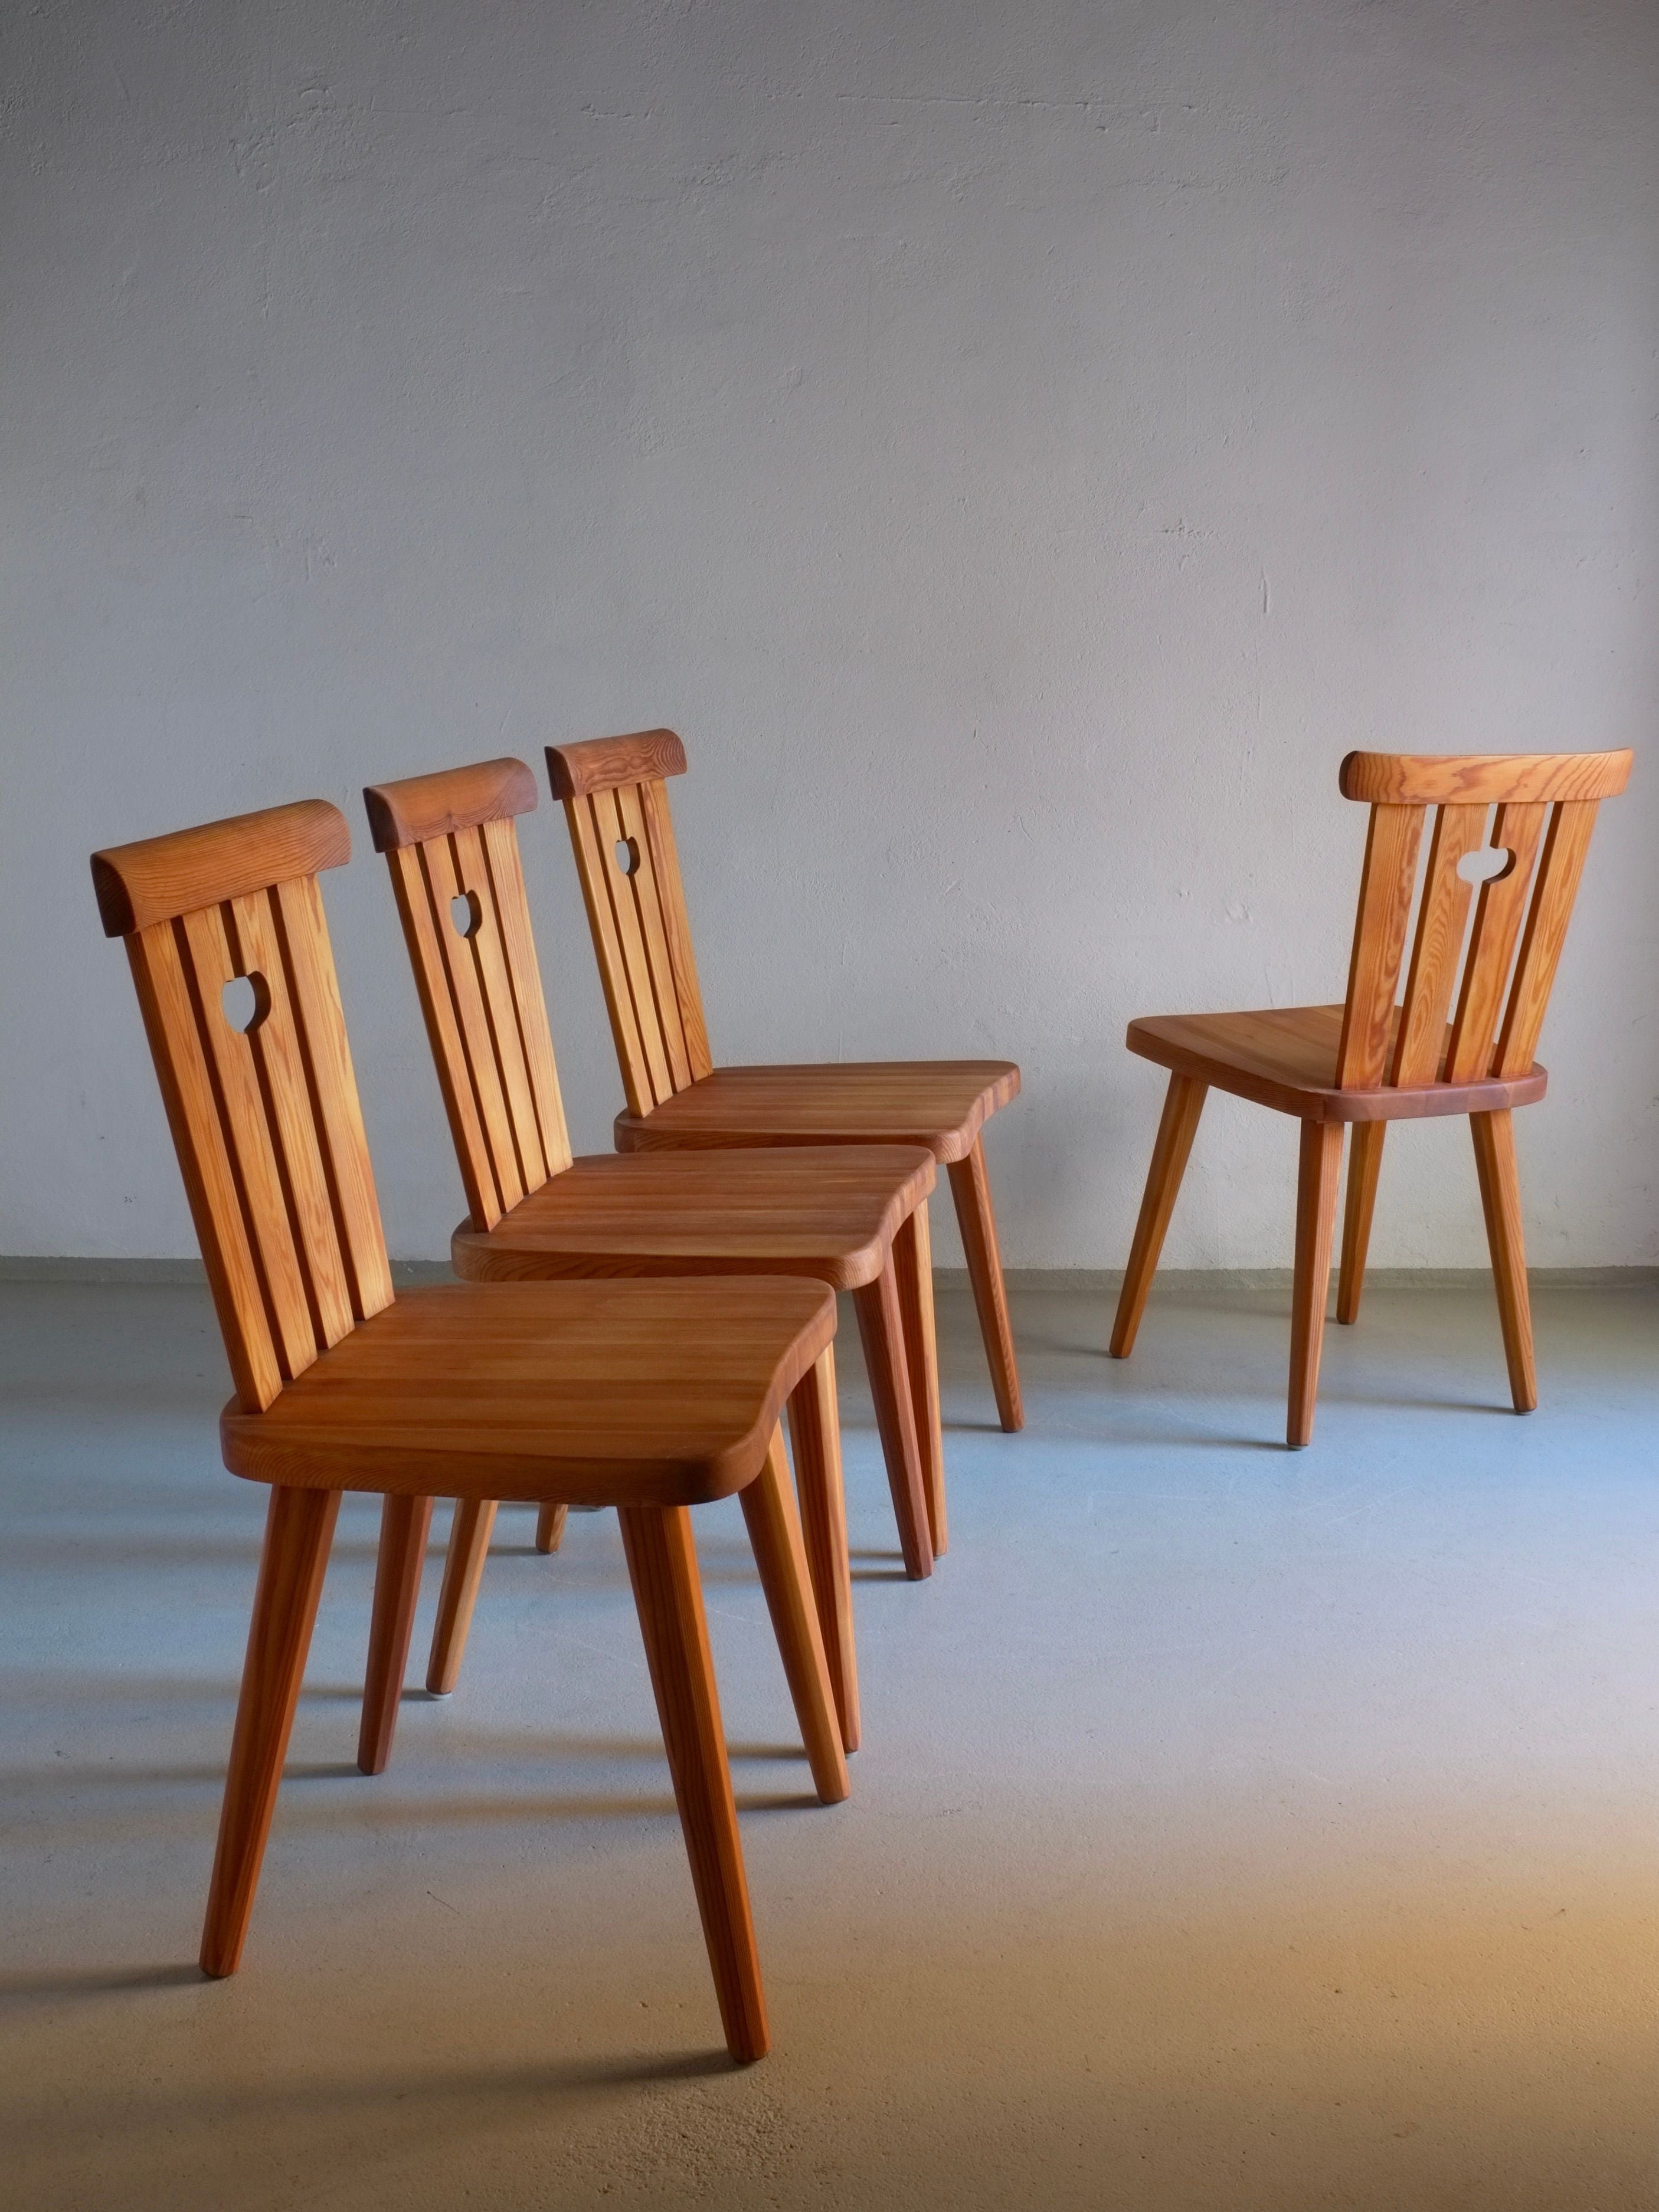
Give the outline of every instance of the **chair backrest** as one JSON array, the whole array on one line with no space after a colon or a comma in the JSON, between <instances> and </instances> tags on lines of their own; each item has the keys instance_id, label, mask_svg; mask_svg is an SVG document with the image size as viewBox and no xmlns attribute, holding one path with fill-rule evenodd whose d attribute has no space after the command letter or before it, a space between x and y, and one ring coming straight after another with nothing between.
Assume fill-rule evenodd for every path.
<instances>
[{"instance_id":1,"label":"chair backrest","mask_svg":"<svg viewBox=\"0 0 1659 2212\"><path fill-rule=\"evenodd\" d=\"M1442 757L1351 752L1342 763L1339 782L1345 796L1372 805L1336 1075L1341 1087L1412 1086L1523 1075L1531 1066L1600 800L1625 790L1632 756L1621 752ZM1490 817L1490 847L1510 858L1483 882L1477 897L1460 864L1486 846ZM1413 934L1412 919L1424 822L1436 811ZM1403 1000L1395 1010L1401 967L1406 970Z\"/></svg>"},{"instance_id":2,"label":"chair backrest","mask_svg":"<svg viewBox=\"0 0 1659 2212\"><path fill-rule=\"evenodd\" d=\"M99 852L91 865L104 929L125 939L146 1029L241 1407L260 1412L326 1347L393 1300L391 1276L316 872L350 858L350 831L337 808L313 799ZM234 1026L223 998L233 978L248 978L253 1010L246 1030Z\"/></svg>"},{"instance_id":3,"label":"chair backrest","mask_svg":"<svg viewBox=\"0 0 1659 2212\"><path fill-rule=\"evenodd\" d=\"M387 857L474 1228L486 1231L527 1194L570 1164L571 1154L531 927L514 818L538 805L534 776L520 760L501 759L366 788L363 794L375 846Z\"/></svg>"},{"instance_id":4,"label":"chair backrest","mask_svg":"<svg viewBox=\"0 0 1659 2212\"><path fill-rule=\"evenodd\" d=\"M659 729L546 749L551 787L564 805L630 1111L639 1116L712 1072L711 1060L664 779L686 772L682 742L672 731Z\"/></svg>"}]
</instances>

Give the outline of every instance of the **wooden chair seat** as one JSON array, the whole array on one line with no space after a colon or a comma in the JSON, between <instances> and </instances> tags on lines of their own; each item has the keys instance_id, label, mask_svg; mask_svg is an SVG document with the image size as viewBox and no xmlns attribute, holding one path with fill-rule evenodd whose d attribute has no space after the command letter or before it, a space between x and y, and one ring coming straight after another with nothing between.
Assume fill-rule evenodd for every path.
<instances>
[{"instance_id":1,"label":"wooden chair seat","mask_svg":"<svg viewBox=\"0 0 1659 2212\"><path fill-rule=\"evenodd\" d=\"M615 1119L616 1141L620 1151L691 1147L894 1145L925 1146L941 1164L961 1163L973 1152L985 1119L1019 1093L1018 1066L1004 1061L897 1061L717 1067L642 1115L625 1111Z\"/></svg>"},{"instance_id":2,"label":"wooden chair seat","mask_svg":"<svg viewBox=\"0 0 1659 2212\"><path fill-rule=\"evenodd\" d=\"M473 1281L546 1280L558 1275L749 1274L810 1276L839 1290L854 1291L877 1279L900 1227L926 1200L935 1180L933 1155L918 1146L585 1155L522 1199L486 1231L463 1222L451 1241L455 1272Z\"/></svg>"},{"instance_id":3,"label":"wooden chair seat","mask_svg":"<svg viewBox=\"0 0 1659 2212\"><path fill-rule=\"evenodd\" d=\"M1426 1117L1503 1109L1534 1102L1545 1094L1547 1071L1535 1064L1520 1076L1451 1082L1442 1079L1453 1034L1449 1027L1434 1082L1409 1086L1343 1086L1337 1079L1345 1007L1340 1005L1137 1018L1127 1028L1128 1049L1175 1073L1305 1121L1351 1122ZM1387 1041L1392 1054L1399 1024L1399 1008L1392 1013Z\"/></svg>"},{"instance_id":4,"label":"wooden chair seat","mask_svg":"<svg viewBox=\"0 0 1659 2212\"><path fill-rule=\"evenodd\" d=\"M734 1494L758 1473L788 1396L833 1337L834 1299L820 1284L739 1279L440 1287L406 1293L322 1353L261 1413L229 1405L220 1422L224 1464L236 1474L290 1487L608 1505L693 1504Z\"/></svg>"}]
</instances>

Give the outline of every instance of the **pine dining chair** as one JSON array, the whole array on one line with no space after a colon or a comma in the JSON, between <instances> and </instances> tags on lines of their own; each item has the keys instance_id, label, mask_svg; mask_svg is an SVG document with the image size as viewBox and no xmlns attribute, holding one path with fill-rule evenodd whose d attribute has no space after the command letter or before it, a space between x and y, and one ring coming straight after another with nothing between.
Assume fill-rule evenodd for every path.
<instances>
[{"instance_id":1,"label":"pine dining chair","mask_svg":"<svg viewBox=\"0 0 1659 2212\"><path fill-rule=\"evenodd\" d=\"M907 1573L925 1577L946 1536L932 1295L923 1223L936 1172L931 1152L913 1146L571 1157L522 873L514 817L537 806L536 781L526 764L509 757L369 787L363 794L374 842L387 859L470 1211L451 1241L455 1272L472 1281L749 1273L812 1278L852 1294L870 1374ZM857 1697L832 1349L827 1346L790 1401L790 1419L808 1553L846 1748L858 1742ZM488 1541L494 1506L462 1507L451 1540L427 1683L439 1693L453 1689Z\"/></svg>"},{"instance_id":2,"label":"pine dining chair","mask_svg":"<svg viewBox=\"0 0 1659 2212\"><path fill-rule=\"evenodd\" d=\"M345 818L323 801L303 801L96 854L94 881L105 931L124 939L235 1385L219 1425L222 1455L230 1472L270 1486L269 1508L201 1952L205 1973L231 1974L243 1949L342 1492L380 1493L384 1502L359 1764L384 1763L435 1495L616 1507L728 2044L735 2058L753 2060L768 2046L765 2006L688 1508L738 1492L753 1542L821 1799L847 1796L846 1770L777 1424L784 1402L831 1342L835 1315L829 1290L808 1281L622 1282L436 1288L394 1297L316 873L349 858ZM252 1010L238 1024L225 1001L238 980Z\"/></svg>"},{"instance_id":3,"label":"pine dining chair","mask_svg":"<svg viewBox=\"0 0 1659 2212\"><path fill-rule=\"evenodd\" d=\"M1002 1060L716 1066L709 1042L664 780L686 772L684 745L673 731L659 729L546 749L552 792L564 801L628 1105L614 1124L619 1151L786 1146L923 1145L947 1168L1002 1428L1012 1431L1022 1426L1022 1397L981 1134L985 1120L1019 1093L1019 1067Z\"/></svg>"},{"instance_id":4,"label":"pine dining chair","mask_svg":"<svg viewBox=\"0 0 1659 2212\"><path fill-rule=\"evenodd\" d=\"M1625 790L1632 756L1619 752L1452 757L1350 753L1339 773L1341 794L1371 808L1345 1000L1342 1005L1136 1019L1128 1026L1127 1048L1172 1072L1109 1346L1118 1358L1131 1354L1207 1089L1214 1086L1301 1121L1287 1437L1293 1449L1312 1438L1345 1127L1353 1124L1336 1316L1345 1324L1357 1320L1386 1129L1392 1120L1466 1114L1470 1121L1514 1409L1532 1411L1538 1399L1512 1112L1543 1097L1547 1073L1533 1060L1600 801ZM1434 815L1418 895L1418 862L1426 817Z\"/></svg>"}]
</instances>

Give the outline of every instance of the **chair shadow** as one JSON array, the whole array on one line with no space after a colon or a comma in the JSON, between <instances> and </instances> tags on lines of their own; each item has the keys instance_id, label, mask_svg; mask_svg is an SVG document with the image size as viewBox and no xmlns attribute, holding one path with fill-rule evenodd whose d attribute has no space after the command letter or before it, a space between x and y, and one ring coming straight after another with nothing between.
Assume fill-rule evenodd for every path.
<instances>
[{"instance_id":1,"label":"chair shadow","mask_svg":"<svg viewBox=\"0 0 1659 2212\"><path fill-rule=\"evenodd\" d=\"M120 1967L48 1968L0 1972L0 2010L57 1999L91 1998L204 1984L208 1978L197 1963L182 1961Z\"/></svg>"}]
</instances>

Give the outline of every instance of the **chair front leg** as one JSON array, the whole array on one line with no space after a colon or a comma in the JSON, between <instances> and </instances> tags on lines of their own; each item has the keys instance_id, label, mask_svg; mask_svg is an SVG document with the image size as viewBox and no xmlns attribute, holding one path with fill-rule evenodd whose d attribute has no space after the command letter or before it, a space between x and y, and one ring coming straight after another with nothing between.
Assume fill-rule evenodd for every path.
<instances>
[{"instance_id":1,"label":"chair front leg","mask_svg":"<svg viewBox=\"0 0 1659 2212\"><path fill-rule=\"evenodd\" d=\"M446 1696L453 1692L466 1646L497 1510L496 1501L462 1499L456 1502L446 1556L426 1678L426 1688L430 1694Z\"/></svg>"},{"instance_id":2,"label":"chair front leg","mask_svg":"<svg viewBox=\"0 0 1659 2212\"><path fill-rule=\"evenodd\" d=\"M1336 1313L1339 1324L1352 1325L1358 1314L1381 1160L1388 1122L1381 1120L1354 1124L1349 1158L1347 1187Z\"/></svg>"},{"instance_id":3,"label":"chair front leg","mask_svg":"<svg viewBox=\"0 0 1659 2212\"><path fill-rule=\"evenodd\" d=\"M204 1974L221 1978L235 1972L245 1942L340 1503L339 1492L278 1487L271 1491L202 1941L200 1963Z\"/></svg>"},{"instance_id":4,"label":"chair front leg","mask_svg":"<svg viewBox=\"0 0 1659 2212\"><path fill-rule=\"evenodd\" d=\"M358 1768L366 1775L380 1774L387 1765L405 1676L434 1500L388 1494L384 1498L357 1759Z\"/></svg>"},{"instance_id":5,"label":"chair front leg","mask_svg":"<svg viewBox=\"0 0 1659 2212\"><path fill-rule=\"evenodd\" d=\"M1534 1346L1512 1110L1471 1114L1470 1121L1514 1408L1519 1413L1534 1410L1538 1401Z\"/></svg>"},{"instance_id":6,"label":"chair front leg","mask_svg":"<svg viewBox=\"0 0 1659 2212\"><path fill-rule=\"evenodd\" d=\"M851 1753L859 1747L861 1723L855 1651L851 1578L833 1346L828 1345L790 1397L789 1424L804 1546L844 1748Z\"/></svg>"},{"instance_id":7,"label":"chair front leg","mask_svg":"<svg viewBox=\"0 0 1659 2212\"><path fill-rule=\"evenodd\" d=\"M762 1472L740 1493L741 1503L818 1795L825 1804L845 1801L851 1790L840 1729L780 1430L776 1429Z\"/></svg>"},{"instance_id":8,"label":"chair front leg","mask_svg":"<svg viewBox=\"0 0 1659 2212\"><path fill-rule=\"evenodd\" d=\"M942 1437L928 1203L924 1198L900 1229L892 1251L903 1325L914 1419L928 1510L932 1549L936 1558L943 1554L948 1546Z\"/></svg>"},{"instance_id":9,"label":"chair front leg","mask_svg":"<svg viewBox=\"0 0 1659 2212\"><path fill-rule=\"evenodd\" d=\"M1312 1435L1325 1322L1343 1141L1343 1124L1303 1121L1301 1128L1292 1312L1287 1443L1293 1449L1307 1445Z\"/></svg>"},{"instance_id":10,"label":"chair front leg","mask_svg":"<svg viewBox=\"0 0 1659 2212\"><path fill-rule=\"evenodd\" d=\"M543 1504L539 1510L534 1546L539 1554L548 1555L557 1553L562 1546L568 1516L568 1506L564 1504Z\"/></svg>"},{"instance_id":11,"label":"chair front leg","mask_svg":"<svg viewBox=\"0 0 1659 2212\"><path fill-rule=\"evenodd\" d=\"M769 2033L737 1821L688 1510L683 1507L623 1507L618 1515L728 2046L739 2063L757 2061L769 2047Z\"/></svg>"},{"instance_id":12,"label":"chair front leg","mask_svg":"<svg viewBox=\"0 0 1659 2212\"><path fill-rule=\"evenodd\" d=\"M932 1573L933 1556L926 1498L922 1475L895 1273L891 1255L877 1280L854 1291L853 1297L907 1577L923 1579Z\"/></svg>"},{"instance_id":13,"label":"chair front leg","mask_svg":"<svg viewBox=\"0 0 1659 2212\"><path fill-rule=\"evenodd\" d=\"M948 1172L1001 1425L1005 1431L1016 1431L1023 1426L1022 1402L989 1182L981 1139L978 1138L963 1160L948 1164Z\"/></svg>"},{"instance_id":14,"label":"chair front leg","mask_svg":"<svg viewBox=\"0 0 1659 2212\"><path fill-rule=\"evenodd\" d=\"M1118 1304L1109 1348L1111 1357L1125 1359L1131 1353L1206 1095L1207 1085L1195 1079L1173 1073L1170 1079Z\"/></svg>"}]
</instances>

